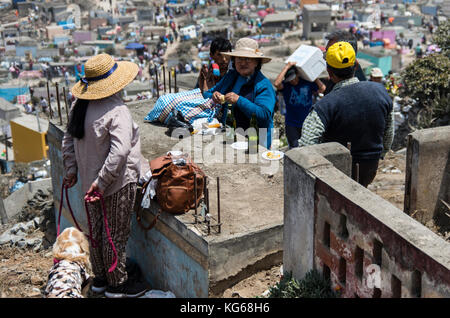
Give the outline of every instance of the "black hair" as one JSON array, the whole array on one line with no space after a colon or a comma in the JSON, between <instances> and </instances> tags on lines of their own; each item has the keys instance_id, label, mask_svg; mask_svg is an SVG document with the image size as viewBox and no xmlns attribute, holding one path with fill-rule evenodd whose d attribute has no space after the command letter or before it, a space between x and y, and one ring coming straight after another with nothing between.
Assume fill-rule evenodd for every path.
<instances>
[{"instance_id":1,"label":"black hair","mask_svg":"<svg viewBox=\"0 0 450 318\"><path fill-rule=\"evenodd\" d=\"M255 72L261 70L262 66L262 59L258 59L258 63L255 69ZM236 70L235 63L235 58L233 55L231 58L232 67L235 71Z\"/></svg>"},{"instance_id":2,"label":"black hair","mask_svg":"<svg viewBox=\"0 0 450 318\"><path fill-rule=\"evenodd\" d=\"M340 69L332 67L327 62L327 68L329 68L332 72L334 74L339 78L342 79L348 79L353 77L356 69L356 64L352 66L345 68Z\"/></svg>"},{"instance_id":3,"label":"black hair","mask_svg":"<svg viewBox=\"0 0 450 318\"><path fill-rule=\"evenodd\" d=\"M228 52L232 51L232 46L231 42L227 39L221 37L217 37L219 38L215 38L211 43L210 48L210 55L216 54L214 53L218 51L221 52Z\"/></svg>"},{"instance_id":4,"label":"black hair","mask_svg":"<svg viewBox=\"0 0 450 318\"><path fill-rule=\"evenodd\" d=\"M342 42L347 42L351 44L354 50L356 56L357 50L357 40L355 36L350 32L346 30L336 30L325 36L325 37L328 41L332 40L337 42L344 41Z\"/></svg>"},{"instance_id":5,"label":"black hair","mask_svg":"<svg viewBox=\"0 0 450 318\"><path fill-rule=\"evenodd\" d=\"M70 113L69 120L67 127L67 132L73 137L81 140L84 136L84 126L87 109L90 100L77 99Z\"/></svg>"}]
</instances>

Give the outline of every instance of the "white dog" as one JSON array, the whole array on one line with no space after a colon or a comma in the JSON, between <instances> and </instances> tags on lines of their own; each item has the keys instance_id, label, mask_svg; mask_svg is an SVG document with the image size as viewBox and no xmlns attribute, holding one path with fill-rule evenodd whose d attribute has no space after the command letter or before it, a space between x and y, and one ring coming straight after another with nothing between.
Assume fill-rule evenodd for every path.
<instances>
[{"instance_id":1,"label":"white dog","mask_svg":"<svg viewBox=\"0 0 450 318\"><path fill-rule=\"evenodd\" d=\"M47 286L45 292L45 297L50 298L83 298L84 296L82 291L90 281L87 270L91 268L89 257L89 244L85 235L77 229L73 227L69 227L64 230L57 238L53 246L54 265L49 272Z\"/></svg>"}]
</instances>

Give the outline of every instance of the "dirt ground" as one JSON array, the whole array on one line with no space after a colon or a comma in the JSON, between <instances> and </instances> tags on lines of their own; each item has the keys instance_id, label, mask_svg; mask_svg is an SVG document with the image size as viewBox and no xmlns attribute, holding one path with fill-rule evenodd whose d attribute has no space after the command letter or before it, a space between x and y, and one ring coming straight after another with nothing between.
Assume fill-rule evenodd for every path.
<instances>
[{"instance_id":1,"label":"dirt ground","mask_svg":"<svg viewBox=\"0 0 450 318\"><path fill-rule=\"evenodd\" d=\"M45 288L48 272L52 265L52 260L51 249L47 249L38 253L31 251L3 246L0 249L0 297L17 298L38 298L42 297L42 293ZM373 191L401 209L403 205L404 172L405 168L405 155L392 153L387 155L386 159L380 162L377 177L369 187ZM268 270L261 271L240 282L223 292L222 298L236 298L241 297L246 298L261 297L272 286L279 282L281 278L281 263ZM0 235L6 229L8 225L2 225L0 228Z\"/></svg>"},{"instance_id":2,"label":"dirt ground","mask_svg":"<svg viewBox=\"0 0 450 318\"><path fill-rule=\"evenodd\" d=\"M377 174L373 182L367 187L372 191L392 204L401 210L403 210L404 196L405 173L406 165L406 153L395 153L391 151L386 156L384 160L380 160Z\"/></svg>"},{"instance_id":3,"label":"dirt ground","mask_svg":"<svg viewBox=\"0 0 450 318\"><path fill-rule=\"evenodd\" d=\"M48 272L52 265L51 249L36 253L32 251L26 251L8 247L3 247L0 251L0 298L41 298L46 285ZM263 293L280 281L281 277L281 264L268 270L259 272L228 289L223 294L222 298L246 298L261 297Z\"/></svg>"}]
</instances>

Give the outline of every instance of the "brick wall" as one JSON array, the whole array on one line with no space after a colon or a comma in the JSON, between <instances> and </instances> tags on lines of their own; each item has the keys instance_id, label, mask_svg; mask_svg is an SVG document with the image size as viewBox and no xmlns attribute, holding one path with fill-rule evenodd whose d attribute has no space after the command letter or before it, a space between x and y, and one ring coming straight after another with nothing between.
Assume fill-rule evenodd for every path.
<instances>
[{"instance_id":1,"label":"brick wall","mask_svg":"<svg viewBox=\"0 0 450 318\"><path fill-rule=\"evenodd\" d=\"M338 166L347 161L348 151L343 146L330 144L326 145L326 153L318 151L314 146L303 147L290 150L286 153L284 167L285 182L283 263L284 271L289 272L297 279L302 279L307 271L316 268L331 280L333 289L340 291L342 297L388 298L393 297L450 297L450 244L426 227L371 191L363 187L348 177L348 169L337 169ZM342 155L337 157L333 153Z\"/></svg>"},{"instance_id":2,"label":"brick wall","mask_svg":"<svg viewBox=\"0 0 450 318\"><path fill-rule=\"evenodd\" d=\"M343 297L362 297L366 298L391 297L450 297L450 272L448 267L428 255L424 249L419 248L412 242L402 237L399 233L351 200L345 197L326 183L317 178L315 189L315 222L314 255L315 267L322 270L324 275L331 279L333 288L340 291ZM411 224L402 223L412 234L417 233L414 228L421 226L411 219ZM442 244L441 239L436 236L435 241ZM445 249L449 251L449 243Z\"/></svg>"}]
</instances>

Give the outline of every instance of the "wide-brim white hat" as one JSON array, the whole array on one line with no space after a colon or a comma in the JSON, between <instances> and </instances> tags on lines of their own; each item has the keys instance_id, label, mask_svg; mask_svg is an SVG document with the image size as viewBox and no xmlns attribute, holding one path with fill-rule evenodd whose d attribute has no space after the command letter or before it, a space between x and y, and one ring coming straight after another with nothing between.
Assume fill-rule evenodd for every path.
<instances>
[{"instance_id":1,"label":"wide-brim white hat","mask_svg":"<svg viewBox=\"0 0 450 318\"><path fill-rule=\"evenodd\" d=\"M265 56L259 49L258 42L250 38L242 38L237 41L235 46L235 50L231 52L221 52L221 54L230 56L235 57L245 57L252 58L261 59L262 63L266 63L271 62L272 58Z\"/></svg>"}]
</instances>

